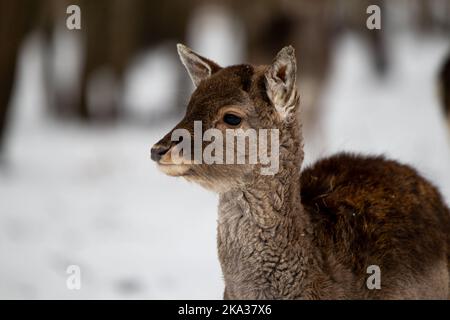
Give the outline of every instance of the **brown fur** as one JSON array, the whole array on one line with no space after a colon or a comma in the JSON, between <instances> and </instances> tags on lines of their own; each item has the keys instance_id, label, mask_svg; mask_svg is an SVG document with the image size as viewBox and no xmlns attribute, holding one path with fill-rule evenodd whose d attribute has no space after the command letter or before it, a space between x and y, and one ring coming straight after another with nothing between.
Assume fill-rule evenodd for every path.
<instances>
[{"instance_id":1,"label":"brown fur","mask_svg":"<svg viewBox=\"0 0 450 320\"><path fill-rule=\"evenodd\" d=\"M310 168L300 171L303 158L303 146L298 106L299 99L294 85L296 73L295 56L292 48L283 48L270 66L241 65L217 69L215 64L184 47L179 47L180 55L194 82L198 85L189 103L185 117L176 127L192 130L193 120L201 120L204 128L224 128L220 115L231 105L242 113L242 128L276 128L280 130L280 171L273 176L260 174L260 165L166 165L158 155L167 154L176 144L167 135L152 148L152 156L163 172L176 176L181 176L219 193L218 251L225 282L224 298L237 299L394 299L447 298L449 293L449 274L450 222L449 212L437 190L411 168L383 158L341 154L320 161ZM381 269L381 290L369 290L366 286L367 275L366 270L369 265L378 265ZM206 64L202 72L197 72L201 64Z\"/></svg>"},{"instance_id":2,"label":"brown fur","mask_svg":"<svg viewBox=\"0 0 450 320\"><path fill-rule=\"evenodd\" d=\"M385 296L386 292L395 293L394 297L422 297L437 298L442 295L432 293L434 283L424 283L424 287L416 286L421 280L426 279L431 271L430 266L437 265L446 259L446 249L449 243L449 222L450 214L445 206L439 193L431 184L417 174L414 169L382 157L367 157L345 154L341 154L320 161L302 173L301 182L302 188L301 197L305 211L309 212L313 226L317 246L321 248L325 257L332 256L358 277L353 287L363 284L367 276L365 268L369 265L379 265L382 271L382 291L370 291L362 287L360 293L369 297ZM443 264L445 272L447 272L447 265Z\"/></svg>"}]
</instances>

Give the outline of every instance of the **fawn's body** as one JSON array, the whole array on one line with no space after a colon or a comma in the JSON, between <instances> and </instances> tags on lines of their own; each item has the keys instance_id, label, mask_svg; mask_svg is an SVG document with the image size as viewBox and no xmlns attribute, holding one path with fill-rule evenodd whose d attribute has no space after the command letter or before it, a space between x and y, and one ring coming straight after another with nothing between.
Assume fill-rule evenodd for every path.
<instances>
[{"instance_id":1,"label":"fawn's body","mask_svg":"<svg viewBox=\"0 0 450 320\"><path fill-rule=\"evenodd\" d=\"M371 298L394 299L447 298L449 282L448 269L449 218L450 214L442 203L439 193L410 168L381 158L366 158L342 154L321 161L302 172L301 179L290 184L280 181L278 185L280 192L293 192L302 205L286 216L269 203L276 203L277 194L260 193L264 188L230 192L221 196L219 208L218 247L226 285L225 297L232 299L240 298L255 299L292 298L315 299L364 299ZM381 271L381 289L367 289L366 282L369 276L366 268L372 265L379 266ZM264 215L270 212L277 220L273 227L267 228L258 222L258 205L266 205ZM420 202L417 198L418 194L431 200ZM252 198L254 193L258 194L258 199ZM267 197L265 203L259 197Z\"/></svg>"},{"instance_id":2,"label":"fawn's body","mask_svg":"<svg viewBox=\"0 0 450 320\"><path fill-rule=\"evenodd\" d=\"M179 148L179 143L171 140L171 131L152 148L152 159L158 162L159 168L168 175L181 176L219 193L218 251L225 282L224 298L237 299L289 299L448 298L449 286L450 214L437 190L411 168L379 157L365 157L343 154L322 160L302 172L303 147L298 106L299 100L295 85L296 64L293 48L283 48L270 66L241 65L224 68L180 45L179 53L197 88L190 100L185 117L174 129L183 128L192 132L193 121L200 119L205 127L223 130L230 128L278 128L280 133L279 171L272 175L261 175L260 164L229 165L180 163L175 161L176 156L184 159L186 155L170 152ZM379 266L381 273L381 289L370 290L366 285L368 266Z\"/></svg>"}]
</instances>

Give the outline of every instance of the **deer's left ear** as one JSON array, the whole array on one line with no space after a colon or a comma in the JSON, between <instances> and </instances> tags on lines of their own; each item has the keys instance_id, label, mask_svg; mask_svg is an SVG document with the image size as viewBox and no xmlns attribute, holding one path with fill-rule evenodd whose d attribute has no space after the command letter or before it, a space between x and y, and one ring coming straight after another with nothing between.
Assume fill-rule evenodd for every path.
<instances>
[{"instance_id":1,"label":"deer's left ear","mask_svg":"<svg viewBox=\"0 0 450 320\"><path fill-rule=\"evenodd\" d=\"M296 66L295 49L291 46L286 46L277 55L272 64L268 68L265 73L265 78L267 94L269 98L280 115L283 120L291 113L296 106L297 102L296 85Z\"/></svg>"},{"instance_id":2,"label":"deer's left ear","mask_svg":"<svg viewBox=\"0 0 450 320\"><path fill-rule=\"evenodd\" d=\"M183 64L187 70L196 88L202 80L206 79L216 72L222 68L218 64L208 59L201 56L193 51L189 48L182 44L177 44L178 53Z\"/></svg>"}]
</instances>

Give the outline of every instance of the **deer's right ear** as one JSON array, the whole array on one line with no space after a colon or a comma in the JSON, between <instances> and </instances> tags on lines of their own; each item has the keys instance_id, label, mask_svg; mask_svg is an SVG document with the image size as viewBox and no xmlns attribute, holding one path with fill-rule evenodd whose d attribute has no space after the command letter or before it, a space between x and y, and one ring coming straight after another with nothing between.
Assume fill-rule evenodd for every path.
<instances>
[{"instance_id":1,"label":"deer's right ear","mask_svg":"<svg viewBox=\"0 0 450 320\"><path fill-rule=\"evenodd\" d=\"M183 64L187 70L196 88L200 83L201 81L209 77L214 73L220 70L221 68L219 65L212 61L199 55L193 51L189 48L181 44L177 44L178 53Z\"/></svg>"},{"instance_id":2,"label":"deer's right ear","mask_svg":"<svg viewBox=\"0 0 450 320\"><path fill-rule=\"evenodd\" d=\"M267 93L269 98L280 115L282 119L285 119L295 108L297 104L296 83L296 65L295 50L291 45L283 48L277 55L272 64L268 68L265 73L265 78Z\"/></svg>"}]
</instances>

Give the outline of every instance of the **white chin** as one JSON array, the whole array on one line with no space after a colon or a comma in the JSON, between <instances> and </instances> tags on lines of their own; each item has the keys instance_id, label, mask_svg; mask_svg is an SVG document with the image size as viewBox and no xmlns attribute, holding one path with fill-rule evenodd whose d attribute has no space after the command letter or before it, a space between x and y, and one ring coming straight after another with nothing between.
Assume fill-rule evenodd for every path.
<instances>
[{"instance_id":1,"label":"white chin","mask_svg":"<svg viewBox=\"0 0 450 320\"><path fill-rule=\"evenodd\" d=\"M169 164L158 164L158 169L164 173L170 176L174 176L174 177L183 175L189 170L189 166L180 164L181 165Z\"/></svg>"}]
</instances>

